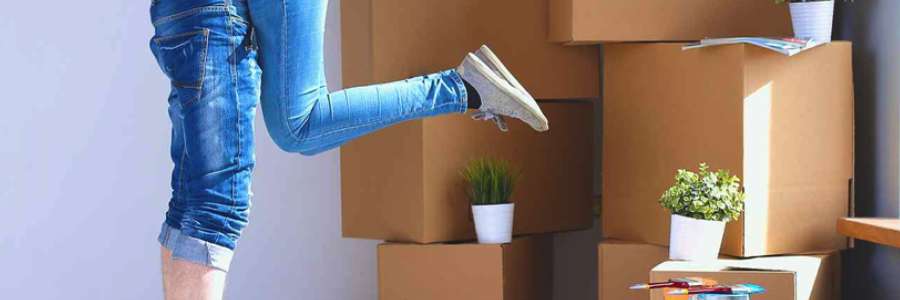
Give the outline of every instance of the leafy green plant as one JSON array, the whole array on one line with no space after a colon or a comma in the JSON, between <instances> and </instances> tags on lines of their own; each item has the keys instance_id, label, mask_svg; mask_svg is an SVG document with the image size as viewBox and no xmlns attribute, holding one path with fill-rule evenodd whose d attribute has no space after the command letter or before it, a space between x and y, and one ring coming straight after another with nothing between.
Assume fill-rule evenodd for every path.
<instances>
[{"instance_id":1,"label":"leafy green plant","mask_svg":"<svg viewBox=\"0 0 900 300\"><path fill-rule=\"evenodd\" d=\"M697 219L727 222L738 218L743 211L744 197L738 176L731 176L727 170L719 170L711 173L707 164L701 162L697 173L679 168L675 177L675 183L659 199L660 204L674 214Z\"/></svg>"},{"instance_id":2,"label":"leafy green plant","mask_svg":"<svg viewBox=\"0 0 900 300\"><path fill-rule=\"evenodd\" d=\"M509 200L516 182L518 179L518 174L514 172L507 161L487 158L472 160L468 165L461 173L468 185L467 191L472 205L485 205L509 203Z\"/></svg>"}]
</instances>

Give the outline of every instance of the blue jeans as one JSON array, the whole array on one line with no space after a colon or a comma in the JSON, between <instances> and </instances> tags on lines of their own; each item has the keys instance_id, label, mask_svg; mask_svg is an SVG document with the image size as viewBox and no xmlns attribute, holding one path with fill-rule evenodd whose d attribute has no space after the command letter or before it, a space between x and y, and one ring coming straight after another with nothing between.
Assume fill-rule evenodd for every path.
<instances>
[{"instance_id":1,"label":"blue jeans","mask_svg":"<svg viewBox=\"0 0 900 300\"><path fill-rule=\"evenodd\" d=\"M173 252L173 258L190 261L227 271L240 233L247 224L250 205L250 182L254 163L254 121L257 104L261 102L264 119L269 133L278 146L286 151L311 155L337 147L354 138L403 121L444 114L465 112L467 94L462 80L454 69L396 82L355 88L329 93L325 81L323 48L327 0L152 0L151 17L156 32L149 45L162 70L171 80L168 114L172 122L171 157L174 163L171 185L172 195L159 238L161 244Z\"/></svg>"}]
</instances>

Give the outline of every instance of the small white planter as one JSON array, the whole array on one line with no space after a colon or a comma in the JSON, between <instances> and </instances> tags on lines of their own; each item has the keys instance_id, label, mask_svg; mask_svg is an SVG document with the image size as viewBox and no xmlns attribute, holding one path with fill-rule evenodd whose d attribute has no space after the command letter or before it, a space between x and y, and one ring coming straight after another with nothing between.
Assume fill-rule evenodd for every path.
<instances>
[{"instance_id":1,"label":"small white planter","mask_svg":"<svg viewBox=\"0 0 900 300\"><path fill-rule=\"evenodd\" d=\"M511 242L512 234L514 207L514 203L507 203L505 204L481 205L472 205L472 210L478 243L483 244L499 244Z\"/></svg>"},{"instance_id":2,"label":"small white planter","mask_svg":"<svg viewBox=\"0 0 900 300\"><path fill-rule=\"evenodd\" d=\"M671 214L671 220L670 243L669 253L670 259L675 260L698 261L707 261L717 259L721 245L726 222L716 221L711 221L696 219L674 214Z\"/></svg>"},{"instance_id":3,"label":"small white planter","mask_svg":"<svg viewBox=\"0 0 900 300\"><path fill-rule=\"evenodd\" d=\"M812 39L819 42L830 42L832 34L834 7L834 0L820 1L806 2L790 3L790 9L795 37L806 39Z\"/></svg>"}]
</instances>

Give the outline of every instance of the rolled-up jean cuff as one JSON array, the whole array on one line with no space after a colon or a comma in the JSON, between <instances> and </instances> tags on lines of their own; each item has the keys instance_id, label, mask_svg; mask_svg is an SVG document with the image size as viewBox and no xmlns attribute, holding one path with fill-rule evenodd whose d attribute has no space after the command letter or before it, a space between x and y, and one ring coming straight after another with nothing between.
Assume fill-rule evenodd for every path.
<instances>
[{"instance_id":1,"label":"rolled-up jean cuff","mask_svg":"<svg viewBox=\"0 0 900 300\"><path fill-rule=\"evenodd\" d=\"M451 78L455 84L456 89L460 96L458 100L461 105L459 107L459 111L463 113L467 112L468 106L468 91L465 86L464 81L459 73L454 69L449 70L445 71Z\"/></svg>"},{"instance_id":2,"label":"rolled-up jean cuff","mask_svg":"<svg viewBox=\"0 0 900 300\"><path fill-rule=\"evenodd\" d=\"M233 256L233 250L222 246L207 242L203 240L185 235L179 230L163 222L161 230L158 239L161 245L171 251L173 259L181 260L195 263L228 272L229 267Z\"/></svg>"}]
</instances>

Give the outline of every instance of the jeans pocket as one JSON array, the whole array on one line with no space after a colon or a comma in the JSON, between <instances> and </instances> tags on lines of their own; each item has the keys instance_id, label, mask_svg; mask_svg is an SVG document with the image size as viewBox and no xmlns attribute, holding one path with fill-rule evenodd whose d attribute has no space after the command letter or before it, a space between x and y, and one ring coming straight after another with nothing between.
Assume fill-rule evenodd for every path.
<instances>
[{"instance_id":1,"label":"jeans pocket","mask_svg":"<svg viewBox=\"0 0 900 300\"><path fill-rule=\"evenodd\" d=\"M169 99L177 99L179 104L183 107L191 104L201 97L206 68L209 39L209 30L204 28L200 30L164 36L156 37L151 40L151 49L161 69L171 81L173 92L176 96Z\"/></svg>"}]
</instances>

